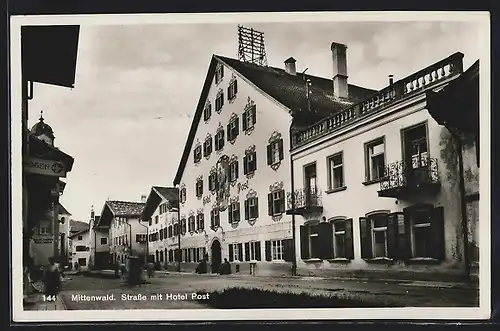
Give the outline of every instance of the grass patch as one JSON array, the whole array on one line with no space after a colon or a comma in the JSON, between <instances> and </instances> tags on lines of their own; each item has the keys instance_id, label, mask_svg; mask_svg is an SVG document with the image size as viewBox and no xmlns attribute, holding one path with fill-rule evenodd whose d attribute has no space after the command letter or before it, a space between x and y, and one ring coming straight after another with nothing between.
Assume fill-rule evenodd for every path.
<instances>
[{"instance_id":1,"label":"grass patch","mask_svg":"<svg viewBox=\"0 0 500 331\"><path fill-rule=\"evenodd\" d=\"M373 302L369 302L353 297L322 294L316 294L305 292L297 293L289 291L278 291L263 289L234 287L219 291L209 292L198 291L199 294L211 293L208 300L200 300L200 302L213 308L224 309L266 308L358 308L388 307L383 303L377 304Z\"/></svg>"}]
</instances>

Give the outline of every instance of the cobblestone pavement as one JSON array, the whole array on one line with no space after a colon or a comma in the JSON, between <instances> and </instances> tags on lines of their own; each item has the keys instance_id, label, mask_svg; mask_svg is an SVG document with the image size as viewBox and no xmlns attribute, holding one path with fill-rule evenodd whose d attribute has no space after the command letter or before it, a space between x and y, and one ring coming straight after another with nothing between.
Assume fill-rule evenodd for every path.
<instances>
[{"instance_id":1,"label":"cobblestone pavement","mask_svg":"<svg viewBox=\"0 0 500 331\"><path fill-rule=\"evenodd\" d=\"M73 276L71 280L65 283L61 297L68 309L84 310L91 309L175 309L184 308L197 309L210 308L199 301L192 300L191 293L202 292L211 292L233 287L255 288L290 292L328 295L347 299L353 298L385 305L391 307L397 306L416 307L443 307L478 306L478 290L473 288L465 288L439 283L411 282L403 282L339 280L306 277L286 278L239 276L226 276L182 274L159 272L145 284L132 288L125 285L121 279L103 279L95 277ZM113 296L114 301L78 301L76 296L80 295ZM165 300L166 294L185 294L189 296L183 300ZM163 300L151 300L156 294L163 294ZM130 300L121 300L122 294L131 295Z\"/></svg>"}]
</instances>

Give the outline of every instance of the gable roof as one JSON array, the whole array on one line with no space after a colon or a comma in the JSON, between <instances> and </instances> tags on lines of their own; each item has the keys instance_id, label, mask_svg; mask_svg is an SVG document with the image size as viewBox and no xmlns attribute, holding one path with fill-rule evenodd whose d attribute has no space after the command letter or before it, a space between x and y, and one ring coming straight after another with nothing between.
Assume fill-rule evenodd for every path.
<instances>
[{"instance_id":1,"label":"gable roof","mask_svg":"<svg viewBox=\"0 0 500 331\"><path fill-rule=\"evenodd\" d=\"M333 97L333 80L311 75L292 75L279 68L248 63L234 59L213 54L188 136L184 151L174 180L174 185L179 184L195 137L197 128L213 78L216 66L219 61L230 67L248 80L263 92L284 106L292 111L292 116L295 112L308 111L309 107L306 95L306 80L311 79L311 92L310 103L313 113L309 113L308 117L313 121L340 111L375 94L377 91L349 84L348 88L349 98L342 100Z\"/></svg>"},{"instance_id":2,"label":"gable roof","mask_svg":"<svg viewBox=\"0 0 500 331\"><path fill-rule=\"evenodd\" d=\"M168 201L171 207L178 207L178 189L171 187L165 187L153 186L148 197L144 208L141 215L141 220L148 220L152 215L162 200L162 198Z\"/></svg>"},{"instance_id":3,"label":"gable roof","mask_svg":"<svg viewBox=\"0 0 500 331\"><path fill-rule=\"evenodd\" d=\"M118 201L107 201L106 203L111 210L115 216L137 216L141 214L145 205L145 203L140 202Z\"/></svg>"},{"instance_id":4,"label":"gable roof","mask_svg":"<svg viewBox=\"0 0 500 331\"><path fill-rule=\"evenodd\" d=\"M84 230L89 227L89 224L86 223L81 221L71 220L70 221L70 232L79 232Z\"/></svg>"}]
</instances>

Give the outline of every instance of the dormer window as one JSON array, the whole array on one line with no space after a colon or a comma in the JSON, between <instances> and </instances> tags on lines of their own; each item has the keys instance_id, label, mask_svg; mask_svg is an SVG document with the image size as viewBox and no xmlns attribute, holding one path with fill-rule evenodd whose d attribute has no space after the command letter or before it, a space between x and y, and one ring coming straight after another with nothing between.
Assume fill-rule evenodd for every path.
<instances>
[{"instance_id":1,"label":"dormer window","mask_svg":"<svg viewBox=\"0 0 500 331\"><path fill-rule=\"evenodd\" d=\"M224 66L219 63L217 66L215 73L215 80L216 84L219 84L222 80L224 76Z\"/></svg>"}]
</instances>

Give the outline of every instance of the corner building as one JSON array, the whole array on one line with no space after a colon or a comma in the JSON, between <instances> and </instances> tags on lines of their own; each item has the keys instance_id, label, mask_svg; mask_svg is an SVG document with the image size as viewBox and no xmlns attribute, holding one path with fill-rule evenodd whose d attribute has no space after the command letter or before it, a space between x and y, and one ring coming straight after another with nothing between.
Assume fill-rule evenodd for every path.
<instances>
[{"instance_id":1,"label":"corner building","mask_svg":"<svg viewBox=\"0 0 500 331\"><path fill-rule=\"evenodd\" d=\"M174 183L179 190L179 204L181 265L181 271L193 271L201 257L199 247L204 247L207 252L211 271L216 273L221 262L226 258L231 262L233 273L240 273L260 275L291 275L294 256L291 216L286 215L287 193L291 191L290 178L290 127L295 118L302 118L312 122L347 106L364 99L376 91L346 84L342 86L349 90L349 98L337 97L334 91L335 80L297 73L295 58L286 59L284 68L264 66L215 55L213 55ZM311 105L322 105L321 111L311 112Z\"/></svg>"}]
</instances>

